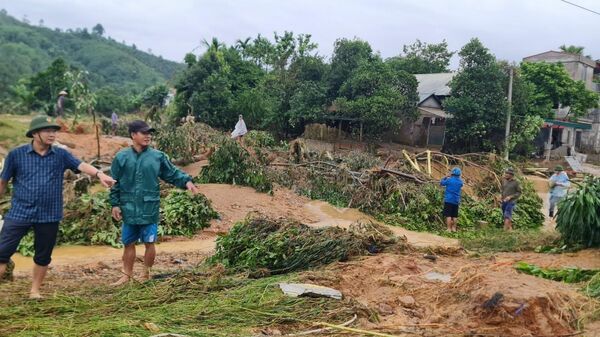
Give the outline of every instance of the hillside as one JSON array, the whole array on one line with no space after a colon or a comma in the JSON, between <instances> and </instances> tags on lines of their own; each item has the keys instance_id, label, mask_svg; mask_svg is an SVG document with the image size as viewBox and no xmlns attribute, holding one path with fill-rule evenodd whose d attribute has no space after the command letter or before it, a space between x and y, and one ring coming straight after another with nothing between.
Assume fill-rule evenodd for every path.
<instances>
[{"instance_id":1,"label":"hillside","mask_svg":"<svg viewBox=\"0 0 600 337\"><path fill-rule=\"evenodd\" d=\"M87 29L68 30L64 32L56 29L34 26L24 23L8 15L3 9L0 13L0 69L0 96L6 95L8 87L24 76L28 76L44 69L56 58L62 58L70 64L89 71L93 89L105 86L110 86L128 91L138 91L162 81L171 79L178 70L182 69L183 65L136 49L118 42L111 38L88 32Z\"/></svg>"}]
</instances>

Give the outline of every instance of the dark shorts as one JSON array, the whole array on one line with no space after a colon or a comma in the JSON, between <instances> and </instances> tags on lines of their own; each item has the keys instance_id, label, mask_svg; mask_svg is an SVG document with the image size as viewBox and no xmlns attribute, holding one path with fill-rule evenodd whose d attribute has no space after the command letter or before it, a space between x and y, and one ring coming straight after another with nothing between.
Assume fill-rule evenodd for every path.
<instances>
[{"instance_id":1,"label":"dark shorts","mask_svg":"<svg viewBox=\"0 0 600 337\"><path fill-rule=\"evenodd\" d=\"M459 205L445 202L444 205L443 212L443 216L446 217L458 218Z\"/></svg>"},{"instance_id":2,"label":"dark shorts","mask_svg":"<svg viewBox=\"0 0 600 337\"><path fill-rule=\"evenodd\" d=\"M507 201L509 202L502 202L501 207L504 219L508 219L512 220L514 210L516 206L516 203L511 201Z\"/></svg>"},{"instance_id":3,"label":"dark shorts","mask_svg":"<svg viewBox=\"0 0 600 337\"><path fill-rule=\"evenodd\" d=\"M28 232L32 227L34 232L34 249L35 253L33 259L35 263L40 266L46 266L50 264L52 252L56 242L58 230L59 222L41 223L32 223L22 222L5 219L4 224L0 233L0 263L8 263L11 257L16 251L21 240Z\"/></svg>"}]
</instances>

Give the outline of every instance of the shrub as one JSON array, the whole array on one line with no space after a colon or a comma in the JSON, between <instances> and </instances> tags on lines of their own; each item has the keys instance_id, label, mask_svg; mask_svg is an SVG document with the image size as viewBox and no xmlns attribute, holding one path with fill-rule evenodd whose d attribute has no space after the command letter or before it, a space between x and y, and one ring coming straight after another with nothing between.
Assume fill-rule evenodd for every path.
<instances>
[{"instance_id":1,"label":"shrub","mask_svg":"<svg viewBox=\"0 0 600 337\"><path fill-rule=\"evenodd\" d=\"M560 232L565 243L572 245L582 245L585 247L600 247L600 177L587 176L577 190L567 195L558 205L557 222L556 228Z\"/></svg>"},{"instance_id":2,"label":"shrub","mask_svg":"<svg viewBox=\"0 0 600 337\"><path fill-rule=\"evenodd\" d=\"M201 194L191 195L187 191L177 190L172 190L164 200L162 207L163 222L159 229L159 234L164 235L179 235L192 236L200 229L206 228L210 226L209 220L218 218L218 214L212 207L210 200Z\"/></svg>"},{"instance_id":3,"label":"shrub","mask_svg":"<svg viewBox=\"0 0 600 337\"><path fill-rule=\"evenodd\" d=\"M203 169L198 179L203 183L213 183L236 184L253 187L260 192L271 192L273 187L272 183L267 174L264 167L256 160L250 157L247 151L241 147L233 140L228 139L223 141L217 150L213 153L209 159L209 165Z\"/></svg>"}]
</instances>

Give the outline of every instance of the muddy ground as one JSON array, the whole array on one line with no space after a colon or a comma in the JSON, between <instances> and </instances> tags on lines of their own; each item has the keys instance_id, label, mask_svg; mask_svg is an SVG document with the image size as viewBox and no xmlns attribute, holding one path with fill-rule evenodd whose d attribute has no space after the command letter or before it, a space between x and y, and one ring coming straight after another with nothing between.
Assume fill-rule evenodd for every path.
<instances>
[{"instance_id":1,"label":"muddy ground","mask_svg":"<svg viewBox=\"0 0 600 337\"><path fill-rule=\"evenodd\" d=\"M580 326L581 317L593 311L596 304L580 294L579 286L550 281L518 273L512 268L517 261L524 261L546 267L577 266L583 268L600 268L600 250L591 250L555 255L530 253L502 253L481 257L460 251L458 241L427 233L418 233L395 227L390 227L397 236L405 236L412 247L406 251L395 251L334 264L316 271L305 272L301 276L305 281L333 287L342 291L345 297L353 299L379 315L379 323L360 318L356 326L364 329L383 330L400 335L447 336L572 336ZM320 201L311 201L283 188L277 188L272 196L255 192L252 188L215 184L200 185L200 191L210 199L222 218L213 221L211 227L191 239L171 238L158 245L157 261L153 273L157 275L195 266L212 253L218 233L227 232L235 222L243 218L250 212L259 212L269 216L293 218L314 226L335 226L346 227L355 220L374 220L354 209L338 209ZM107 285L120 277L120 250L107 247L75 247L57 247L44 291L49 296L75 290L82 285ZM58 140L70 146L74 154L86 159L95 157L95 138L91 135L77 135L60 133ZM103 136L101 152L111 156L129 143L127 139ZM17 257L17 279L24 280L30 276L31 258ZM600 325L596 322L586 325L586 336L600 336ZM205 163L195 163L183 169L196 175ZM435 251L438 257L436 261L423 258L423 253ZM2 290L0 296L16 296ZM141 263L136 263L136 273L140 273ZM552 224L547 222L548 230L552 230ZM544 185L540 179L535 185Z\"/></svg>"}]
</instances>

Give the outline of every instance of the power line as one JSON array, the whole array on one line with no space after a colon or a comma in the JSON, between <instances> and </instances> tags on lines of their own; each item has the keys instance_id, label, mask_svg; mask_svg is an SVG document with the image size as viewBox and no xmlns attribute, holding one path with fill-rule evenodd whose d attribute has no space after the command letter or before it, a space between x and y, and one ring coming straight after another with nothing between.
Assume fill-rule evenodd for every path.
<instances>
[{"instance_id":1,"label":"power line","mask_svg":"<svg viewBox=\"0 0 600 337\"><path fill-rule=\"evenodd\" d=\"M564 0L560 0L563 2L571 5L582 9L588 11L597 15L600 15L600 12L597 12L593 10L587 8L571 2Z\"/></svg>"}]
</instances>

